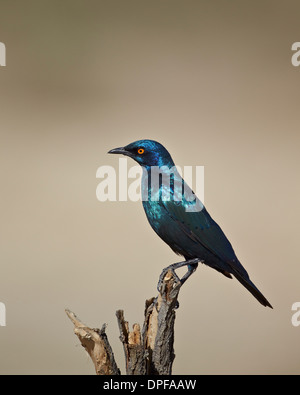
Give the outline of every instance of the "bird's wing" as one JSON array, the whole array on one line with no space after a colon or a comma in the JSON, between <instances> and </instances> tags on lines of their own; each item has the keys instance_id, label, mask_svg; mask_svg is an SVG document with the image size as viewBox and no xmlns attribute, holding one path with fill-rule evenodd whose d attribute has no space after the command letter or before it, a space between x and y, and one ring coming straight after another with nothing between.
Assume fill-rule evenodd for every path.
<instances>
[{"instance_id":1,"label":"bird's wing","mask_svg":"<svg viewBox=\"0 0 300 395\"><path fill-rule=\"evenodd\" d=\"M228 264L228 269L231 268L230 272L234 272L237 271L240 275L248 277L248 274L237 258L231 244L220 227L211 217L204 206L201 211L187 212L185 205L180 202L168 201L164 201L163 205L169 215L179 226L184 233L194 241L200 244L223 262Z\"/></svg>"},{"instance_id":2,"label":"bird's wing","mask_svg":"<svg viewBox=\"0 0 300 395\"><path fill-rule=\"evenodd\" d=\"M182 180L185 193L183 197L182 192L182 188L172 188L172 200L161 200L161 203L168 214L176 223L184 233L194 241L199 243L205 248L222 261L227 263L233 270L237 270L242 275L248 276L247 272L240 263L237 258L231 244L220 227L211 217L203 205L186 183Z\"/></svg>"},{"instance_id":3,"label":"bird's wing","mask_svg":"<svg viewBox=\"0 0 300 395\"><path fill-rule=\"evenodd\" d=\"M223 262L225 263L227 268L222 270L216 266L215 268L227 276L228 272L233 274L241 284L245 286L259 302L265 306L273 307L268 301L251 281L247 272L238 260L230 243L220 227L211 217L203 205L202 206L202 210L196 211L186 211L186 202L177 202L170 200L172 201L161 201L163 208L180 229L194 241L200 244Z\"/></svg>"},{"instance_id":4,"label":"bird's wing","mask_svg":"<svg viewBox=\"0 0 300 395\"><path fill-rule=\"evenodd\" d=\"M228 262L237 259L233 249L229 241L219 226L210 216L206 209L203 207L201 211L190 212L186 210L186 206L182 202L164 201L162 203L168 214L180 227L182 231L186 234L193 240L200 243L204 247L224 262Z\"/></svg>"}]
</instances>

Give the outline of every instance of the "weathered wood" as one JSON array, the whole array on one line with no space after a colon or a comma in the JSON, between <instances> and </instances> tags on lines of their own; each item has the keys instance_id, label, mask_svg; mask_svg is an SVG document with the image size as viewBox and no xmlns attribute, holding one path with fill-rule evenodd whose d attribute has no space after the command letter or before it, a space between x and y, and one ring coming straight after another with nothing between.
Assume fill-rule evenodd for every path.
<instances>
[{"instance_id":1,"label":"weathered wood","mask_svg":"<svg viewBox=\"0 0 300 395\"><path fill-rule=\"evenodd\" d=\"M141 338L140 327L138 324L134 324L132 333L129 331L129 327L128 323L124 318L124 314L123 310L118 310L116 313L117 318L120 332L120 339L123 345L124 352L125 356L126 372L127 375L145 375L146 372L145 367L145 356L144 349Z\"/></svg>"},{"instance_id":2,"label":"weathered wood","mask_svg":"<svg viewBox=\"0 0 300 395\"><path fill-rule=\"evenodd\" d=\"M145 318L143 326L142 333L139 324L134 324L131 332L129 329L129 323L125 320L123 310L118 310L116 313L120 334L120 339L123 345L125 357L127 375L170 375L172 372L172 367L175 356L174 351L174 337L175 311L178 307L178 296L181 284L170 270L165 276L159 293L157 297L146 300L145 307ZM105 333L105 324L101 330L88 328L70 310L65 311L75 326L74 332L79 338L83 347L86 349L93 361L97 374L102 374L111 375L120 373L115 361L113 353Z\"/></svg>"},{"instance_id":3,"label":"weathered wood","mask_svg":"<svg viewBox=\"0 0 300 395\"><path fill-rule=\"evenodd\" d=\"M113 352L107 338L105 331L106 325L104 324L101 329L101 330L97 328L95 329L90 328L83 324L74 313L67 309L66 308L66 313L74 325L74 332L79 339L82 345L88 353L92 360L94 364L97 375L120 375L120 371L115 361Z\"/></svg>"},{"instance_id":4,"label":"weathered wood","mask_svg":"<svg viewBox=\"0 0 300 395\"><path fill-rule=\"evenodd\" d=\"M175 310L178 306L178 296L181 284L177 281L172 272L168 272L165 277L158 297L151 302L151 300L146 302L145 317L143 332L144 347L147 351L148 357L146 361L146 370L148 375L170 375L172 371L172 365L175 357L173 345L174 343L174 338Z\"/></svg>"}]
</instances>

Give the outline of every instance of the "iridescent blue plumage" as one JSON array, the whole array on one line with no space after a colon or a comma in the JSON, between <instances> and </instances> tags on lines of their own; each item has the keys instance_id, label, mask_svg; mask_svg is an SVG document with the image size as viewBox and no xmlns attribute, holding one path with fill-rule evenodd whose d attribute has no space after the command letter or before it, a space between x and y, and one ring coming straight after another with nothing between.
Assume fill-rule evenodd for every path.
<instances>
[{"instance_id":1,"label":"iridescent blue plumage","mask_svg":"<svg viewBox=\"0 0 300 395\"><path fill-rule=\"evenodd\" d=\"M131 157L143 167L142 183L141 187L143 204L146 215L151 226L161 239L167 243L175 253L184 256L186 261L172 265L164 270L170 268L175 269L184 265L188 265L188 273L181 279L182 283L194 272L200 261L230 278L234 276L248 289L259 302L265 306L273 307L251 281L246 271L239 261L229 241L219 226L211 217L201 202L181 177L168 151L158 142L151 140L139 140L124 147L111 150L109 153L119 153Z\"/></svg>"}]
</instances>

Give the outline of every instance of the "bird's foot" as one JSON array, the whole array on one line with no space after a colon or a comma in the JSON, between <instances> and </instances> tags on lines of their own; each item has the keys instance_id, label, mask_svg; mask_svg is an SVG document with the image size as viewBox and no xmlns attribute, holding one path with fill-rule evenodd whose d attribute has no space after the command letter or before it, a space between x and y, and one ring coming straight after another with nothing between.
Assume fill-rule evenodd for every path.
<instances>
[{"instance_id":1,"label":"bird's foot","mask_svg":"<svg viewBox=\"0 0 300 395\"><path fill-rule=\"evenodd\" d=\"M163 270L159 278L158 284L157 287L158 291L160 292L164 279L164 278L168 271L171 271L176 280L176 282L181 282L181 286L190 276L196 269L198 265L198 264L201 260L197 258L173 264L172 264L164 269ZM183 266L188 266L188 272L180 279L176 273L175 274L175 270Z\"/></svg>"},{"instance_id":2,"label":"bird's foot","mask_svg":"<svg viewBox=\"0 0 300 395\"><path fill-rule=\"evenodd\" d=\"M176 282L180 282L180 278L178 276L175 272L175 269L174 269L169 266L170 267L164 268L159 278L159 280L157 285L157 289L160 293L161 289L162 285L163 285L164 279L168 271L171 271L176 281Z\"/></svg>"}]
</instances>

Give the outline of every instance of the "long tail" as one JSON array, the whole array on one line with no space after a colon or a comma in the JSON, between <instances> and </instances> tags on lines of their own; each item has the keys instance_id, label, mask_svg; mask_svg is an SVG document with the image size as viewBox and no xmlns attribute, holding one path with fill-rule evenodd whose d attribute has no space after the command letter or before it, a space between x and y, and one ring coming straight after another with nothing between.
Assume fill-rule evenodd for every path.
<instances>
[{"instance_id":1,"label":"long tail","mask_svg":"<svg viewBox=\"0 0 300 395\"><path fill-rule=\"evenodd\" d=\"M267 306L273 309L272 305L268 302L268 301L263 295L251 281L249 277L247 278L246 278L240 274L235 270L232 270L232 273L237 280L246 288L247 288L250 293L264 306Z\"/></svg>"}]
</instances>

